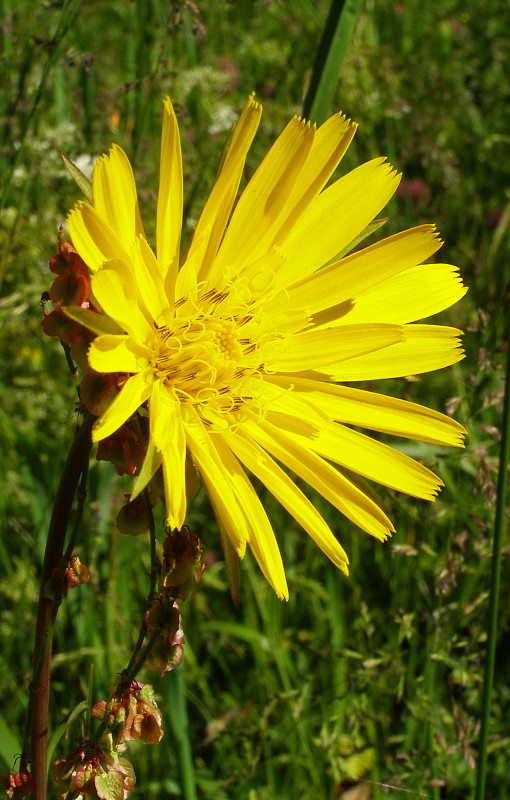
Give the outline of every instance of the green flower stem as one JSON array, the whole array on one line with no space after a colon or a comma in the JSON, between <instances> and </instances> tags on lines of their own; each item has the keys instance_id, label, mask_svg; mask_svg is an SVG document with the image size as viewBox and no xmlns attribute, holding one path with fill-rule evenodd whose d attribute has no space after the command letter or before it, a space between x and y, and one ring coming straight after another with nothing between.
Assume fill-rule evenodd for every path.
<instances>
[{"instance_id":1,"label":"green flower stem","mask_svg":"<svg viewBox=\"0 0 510 800\"><path fill-rule=\"evenodd\" d=\"M67 563L73 553L81 525L82 521L87 493L88 469L88 458L83 467L76 493L77 502L74 522L72 531L67 544L64 556L64 559Z\"/></svg>"},{"instance_id":2,"label":"green flower stem","mask_svg":"<svg viewBox=\"0 0 510 800\"><path fill-rule=\"evenodd\" d=\"M68 368L73 378L76 378L78 371L76 366L72 358L71 353L71 349L69 344L61 342L62 347ZM60 240L60 234L59 236L59 242Z\"/></svg>"},{"instance_id":3,"label":"green flower stem","mask_svg":"<svg viewBox=\"0 0 510 800\"><path fill-rule=\"evenodd\" d=\"M146 644L141 651L138 659L133 655L128 666L122 674L121 680L117 685L114 693L120 693L128 687L135 679L139 671L145 662L163 629L163 625L155 628ZM92 744L97 744L108 727L106 721L103 719L92 740Z\"/></svg>"},{"instance_id":4,"label":"green flower stem","mask_svg":"<svg viewBox=\"0 0 510 800\"><path fill-rule=\"evenodd\" d=\"M140 652L138 658L131 659L130 664L123 674L122 679L119 685L125 687L130 685L132 681L134 681L139 671L145 662L158 638L164 629L164 626L159 626L154 629L142 650Z\"/></svg>"},{"instance_id":5,"label":"green flower stem","mask_svg":"<svg viewBox=\"0 0 510 800\"><path fill-rule=\"evenodd\" d=\"M152 605L156 590L157 579L160 573L160 565L157 556L156 543L157 545L154 517L152 510L152 506L148 490L146 489L143 494L144 500L149 517L150 556L151 561L150 584L147 599L147 610Z\"/></svg>"},{"instance_id":6,"label":"green flower stem","mask_svg":"<svg viewBox=\"0 0 510 800\"><path fill-rule=\"evenodd\" d=\"M31 748L30 761L34 784L33 800L45 800L47 785L47 743L50 664L53 628L61 598L53 598L46 595L47 585L55 571L61 567L67 531L74 499L80 479L88 464L89 454L92 442L91 431L95 417L89 414L84 419L75 437L68 454L57 490L48 532L41 579L33 662L34 666L30 692L30 699L27 726L31 731ZM26 734L25 747L29 738Z\"/></svg>"},{"instance_id":7,"label":"green flower stem","mask_svg":"<svg viewBox=\"0 0 510 800\"><path fill-rule=\"evenodd\" d=\"M121 694L135 679L140 669L141 669L163 629L162 626L154 629L148 641L137 659L134 653L127 668L123 671L121 679L110 696L114 697L117 693ZM107 730L108 725L105 719L103 719L91 740L94 745L98 744L103 734Z\"/></svg>"},{"instance_id":8,"label":"green flower stem","mask_svg":"<svg viewBox=\"0 0 510 800\"><path fill-rule=\"evenodd\" d=\"M154 518L147 490L143 494L145 502L146 508L149 514L149 519L150 555L151 561L150 582L149 591L147 596L146 611L151 607L155 593L157 579L159 571L158 566L156 550L156 538ZM125 670L125 674L129 674L137 659L137 655L141 649L146 636L147 631L144 618L141 623L139 635L129 662Z\"/></svg>"},{"instance_id":9,"label":"green flower stem","mask_svg":"<svg viewBox=\"0 0 510 800\"><path fill-rule=\"evenodd\" d=\"M138 637L129 662L122 674L121 680L115 687L112 693L112 697L120 690L129 686L139 672L162 631L163 627L156 628L142 651L142 649L147 633L144 616L141 623ZM151 607L155 593L159 570L157 558L155 524L148 492L146 490L143 495L149 516L149 528L150 544L151 566L149 591L147 596L146 611ZM108 727L104 719L98 728L92 741L97 744Z\"/></svg>"},{"instance_id":10,"label":"green flower stem","mask_svg":"<svg viewBox=\"0 0 510 800\"><path fill-rule=\"evenodd\" d=\"M494 674L497 633L497 624L499 601L503 535L505 526L508 471L510 452L510 346L508 346L503 407L502 432L498 475L491 569L489 606L487 628L488 632L481 717L475 800L484 800L487 769L487 753Z\"/></svg>"}]
</instances>

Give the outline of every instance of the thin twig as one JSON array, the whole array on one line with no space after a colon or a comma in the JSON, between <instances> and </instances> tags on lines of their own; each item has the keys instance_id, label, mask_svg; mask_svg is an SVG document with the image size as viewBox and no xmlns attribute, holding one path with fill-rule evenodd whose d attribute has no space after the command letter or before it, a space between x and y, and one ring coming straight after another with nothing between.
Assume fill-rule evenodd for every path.
<instances>
[{"instance_id":1,"label":"thin twig","mask_svg":"<svg viewBox=\"0 0 510 800\"><path fill-rule=\"evenodd\" d=\"M156 539L154 518L149 498L146 489L143 495L147 511L149 515L149 526L150 548L151 563L150 582L146 603L146 612L151 607L155 593L158 571L158 566L156 552ZM145 623L145 613L140 626L139 634L129 662L123 674L129 674L133 665L137 659L138 654L142 647L147 633L147 629Z\"/></svg>"}]
</instances>

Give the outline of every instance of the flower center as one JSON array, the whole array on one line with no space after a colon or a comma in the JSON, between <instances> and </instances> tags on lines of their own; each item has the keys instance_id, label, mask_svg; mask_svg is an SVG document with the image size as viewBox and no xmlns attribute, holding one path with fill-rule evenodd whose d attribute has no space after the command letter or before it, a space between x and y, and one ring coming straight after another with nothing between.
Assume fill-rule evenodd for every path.
<instances>
[{"instance_id":1,"label":"flower center","mask_svg":"<svg viewBox=\"0 0 510 800\"><path fill-rule=\"evenodd\" d=\"M171 391L180 402L193 404L207 424L222 428L232 425L230 415L237 412L247 403L253 404L263 369L260 347L275 335L269 335L269 325L238 292L218 292L210 290L179 301L175 304L174 315L170 323L156 324L153 343L154 357L151 362L152 373Z\"/></svg>"}]
</instances>

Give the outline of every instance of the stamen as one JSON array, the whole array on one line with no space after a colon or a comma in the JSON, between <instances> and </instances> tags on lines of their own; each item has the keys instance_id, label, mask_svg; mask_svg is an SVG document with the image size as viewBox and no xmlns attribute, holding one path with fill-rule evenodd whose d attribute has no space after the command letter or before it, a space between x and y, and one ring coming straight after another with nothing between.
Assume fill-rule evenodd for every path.
<instances>
[{"instance_id":1,"label":"stamen","mask_svg":"<svg viewBox=\"0 0 510 800\"><path fill-rule=\"evenodd\" d=\"M226 426L233 427L249 408L257 419L266 415L258 396L262 388L264 366L257 352L263 345L277 337L271 321L254 305L249 287L238 282L219 291L203 282L186 297L182 297L174 303L173 309L181 308L180 313L167 324L154 323L153 358L150 363L155 377L163 381L181 403L192 405L210 430L223 430ZM238 336L243 327L245 336Z\"/></svg>"}]
</instances>

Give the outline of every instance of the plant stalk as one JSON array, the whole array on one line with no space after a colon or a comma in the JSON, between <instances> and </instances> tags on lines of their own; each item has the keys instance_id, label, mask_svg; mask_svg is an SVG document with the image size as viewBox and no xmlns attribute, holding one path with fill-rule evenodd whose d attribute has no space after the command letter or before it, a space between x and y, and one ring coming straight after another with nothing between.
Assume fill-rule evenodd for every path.
<instances>
[{"instance_id":1,"label":"plant stalk","mask_svg":"<svg viewBox=\"0 0 510 800\"><path fill-rule=\"evenodd\" d=\"M49 527L42 570L35 638L33 662L33 674L30 691L30 699L24 750L27 746L28 731L31 731L31 748L30 761L34 784L33 800L46 800L47 780L47 746L50 666L53 630L53 625L61 599L47 596L47 585L54 573L61 565L64 551L65 541L75 494L82 474L87 468L91 443L91 431L95 416L87 414L77 432L68 454L57 490Z\"/></svg>"}]
</instances>

